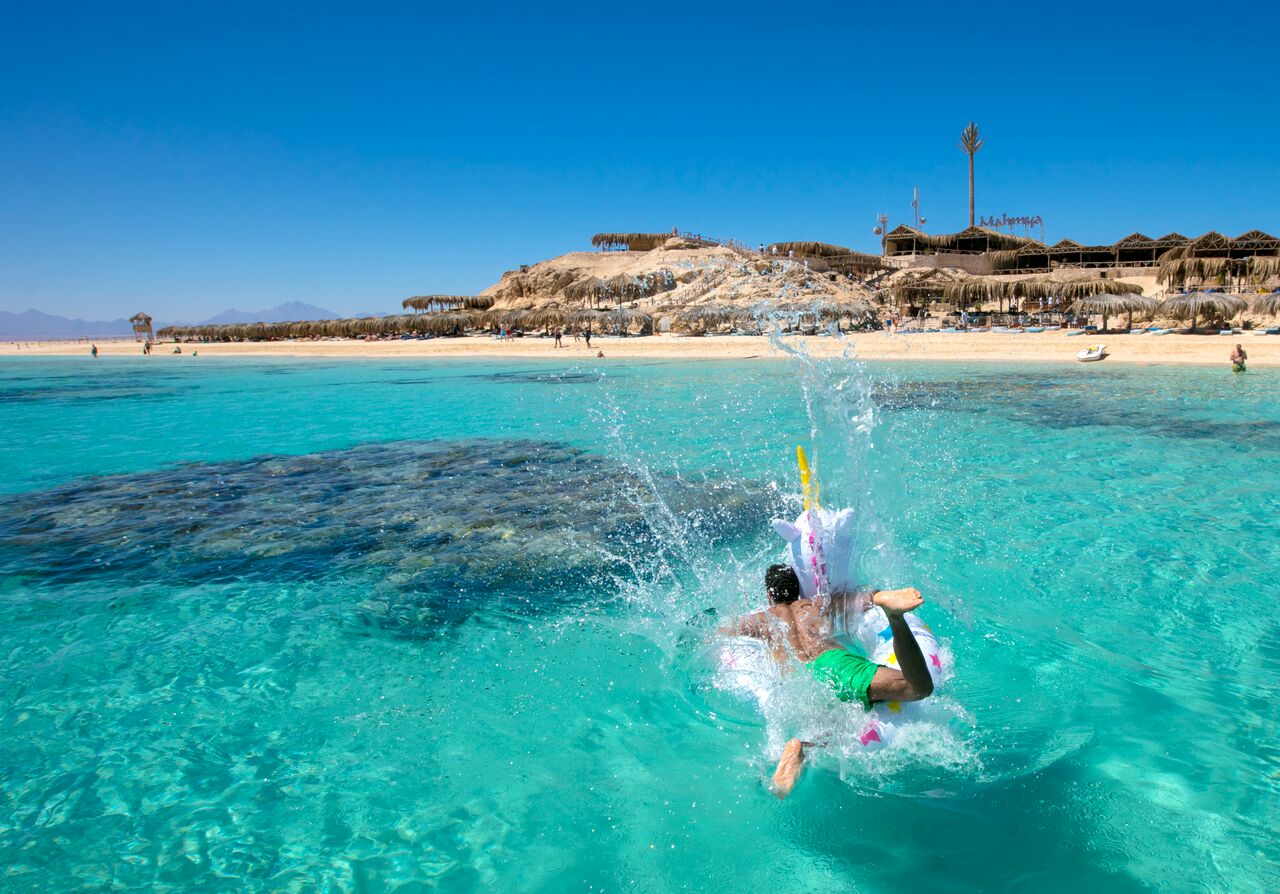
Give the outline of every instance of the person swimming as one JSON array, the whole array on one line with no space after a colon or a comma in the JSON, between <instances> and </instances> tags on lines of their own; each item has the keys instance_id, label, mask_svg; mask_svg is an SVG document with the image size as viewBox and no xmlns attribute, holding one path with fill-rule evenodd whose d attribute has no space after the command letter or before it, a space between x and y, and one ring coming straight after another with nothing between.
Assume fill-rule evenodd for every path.
<instances>
[{"instance_id":1,"label":"person swimming","mask_svg":"<svg viewBox=\"0 0 1280 894\"><path fill-rule=\"evenodd\" d=\"M919 701L933 694L934 684L922 652L904 617L924 603L917 589L869 590L803 599L799 580L792 567L775 563L765 573L765 590L769 605L764 609L741 617L719 631L727 635L745 636L763 640L770 648L775 661L786 667L793 657L801 663L841 701L857 701L868 711L874 703ZM832 617L850 607L870 608L878 605L888 617L896 659L902 670L880 665L839 645L832 635ZM790 793L803 767L804 749L813 745L794 738L786 744L772 779L772 790L781 800Z\"/></svg>"}]
</instances>

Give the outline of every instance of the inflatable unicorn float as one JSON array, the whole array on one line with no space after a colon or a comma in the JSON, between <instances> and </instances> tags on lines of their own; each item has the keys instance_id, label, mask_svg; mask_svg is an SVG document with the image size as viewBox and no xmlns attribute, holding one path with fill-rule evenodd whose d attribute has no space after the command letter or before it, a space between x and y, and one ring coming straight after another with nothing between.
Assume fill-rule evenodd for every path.
<instances>
[{"instance_id":1,"label":"inflatable unicorn float","mask_svg":"<svg viewBox=\"0 0 1280 894\"><path fill-rule=\"evenodd\" d=\"M854 576L854 509L824 509L819 502L819 489L802 447L797 448L805 510L792 522L774 520L773 527L787 544L785 559L799 578L803 599L822 599L859 590ZM724 641L718 653L719 681L729 690L764 707L773 696L780 679L780 667L761 641L735 636ZM868 601L854 601L851 612L845 614L847 629L836 631L838 640L860 652L874 663L899 669L893 646L893 634L884 611ZM924 710L921 703L877 702L869 712L864 712L856 739L859 747L869 750L887 746L899 735L902 725ZM951 656L926 623L911 612L904 617L920 648L937 691L952 674Z\"/></svg>"}]
</instances>

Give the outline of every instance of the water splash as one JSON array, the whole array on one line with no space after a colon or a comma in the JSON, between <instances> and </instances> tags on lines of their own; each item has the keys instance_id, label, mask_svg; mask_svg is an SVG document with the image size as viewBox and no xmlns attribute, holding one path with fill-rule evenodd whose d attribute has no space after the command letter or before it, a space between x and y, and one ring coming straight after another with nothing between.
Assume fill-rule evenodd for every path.
<instances>
[{"instance_id":1,"label":"water splash","mask_svg":"<svg viewBox=\"0 0 1280 894\"><path fill-rule=\"evenodd\" d=\"M779 560L783 545L769 528L731 538L711 537L707 517L681 512L667 493L673 481L689 482L691 469L683 468L679 457L657 457L645 449L639 428L646 424L604 382L591 417L608 438L610 455L626 469L631 485L618 494L643 521L646 536L613 554L614 587L632 609L623 624L659 645L675 673L688 681L689 710L714 723L763 723L762 769L793 735L825 743L817 762L833 768L850 784L885 790L934 780L938 772L976 774L982 765L972 744L972 721L957 704L940 696L909 710L908 732L881 753L870 753L858 736L869 720L861 706L837 703L808 673L771 674L767 664L745 672L758 678L744 681L742 667L726 670L721 663L719 624L762 605L761 580L765 566ZM778 475L766 483L755 480L734 459L733 407L717 407L717 423L726 442L718 477L726 487L762 494L776 518L793 519L803 504L791 458L797 443L807 446L821 482L824 505L853 507L856 517L852 578L884 586L927 585L913 578L911 561L895 544L886 508L894 506L903 483L898 452L884 439L871 377L856 356L853 339L842 337L837 356L817 358L782 332L782 321L794 322L796 311L774 312L762 307L756 319L771 332L771 342L790 359L785 375L793 382L791 412L776 417L802 420L803 429L778 428ZM847 625L836 634L848 636Z\"/></svg>"}]
</instances>

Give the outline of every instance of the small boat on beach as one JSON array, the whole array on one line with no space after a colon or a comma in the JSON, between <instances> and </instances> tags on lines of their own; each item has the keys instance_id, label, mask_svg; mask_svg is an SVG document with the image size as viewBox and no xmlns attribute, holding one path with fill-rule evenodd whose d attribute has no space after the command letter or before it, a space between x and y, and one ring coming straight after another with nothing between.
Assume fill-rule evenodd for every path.
<instances>
[{"instance_id":1,"label":"small boat on beach","mask_svg":"<svg viewBox=\"0 0 1280 894\"><path fill-rule=\"evenodd\" d=\"M1105 343L1091 346L1078 352L1077 357L1078 361L1083 362L1093 362L1100 361L1107 356Z\"/></svg>"}]
</instances>

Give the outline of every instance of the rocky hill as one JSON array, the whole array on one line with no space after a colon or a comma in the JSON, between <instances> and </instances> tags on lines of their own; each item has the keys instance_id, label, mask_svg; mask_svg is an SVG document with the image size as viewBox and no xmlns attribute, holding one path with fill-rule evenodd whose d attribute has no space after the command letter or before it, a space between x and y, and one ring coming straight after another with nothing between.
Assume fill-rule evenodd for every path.
<instances>
[{"instance_id":1,"label":"rocky hill","mask_svg":"<svg viewBox=\"0 0 1280 894\"><path fill-rule=\"evenodd\" d=\"M649 250L620 250L571 253L505 273L500 281L482 293L493 298L496 308L539 308L555 304L563 309L631 305L647 312L716 304L749 307L763 303L806 304L816 302L851 303L870 299L874 292L859 279L834 269L824 258L792 258L781 252L763 253L725 245L701 244L674 237Z\"/></svg>"}]
</instances>

